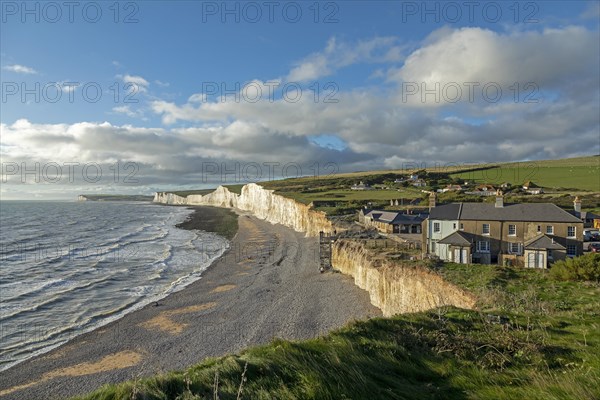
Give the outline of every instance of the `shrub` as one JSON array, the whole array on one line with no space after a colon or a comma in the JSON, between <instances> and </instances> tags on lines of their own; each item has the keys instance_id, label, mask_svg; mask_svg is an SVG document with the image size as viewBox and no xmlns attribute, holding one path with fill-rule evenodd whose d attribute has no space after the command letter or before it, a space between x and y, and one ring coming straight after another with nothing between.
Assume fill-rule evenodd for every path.
<instances>
[{"instance_id":1,"label":"shrub","mask_svg":"<svg viewBox=\"0 0 600 400\"><path fill-rule=\"evenodd\" d=\"M589 253L579 257L559 261L553 264L550 272L553 277L558 280L585 281L600 281L600 253Z\"/></svg>"}]
</instances>

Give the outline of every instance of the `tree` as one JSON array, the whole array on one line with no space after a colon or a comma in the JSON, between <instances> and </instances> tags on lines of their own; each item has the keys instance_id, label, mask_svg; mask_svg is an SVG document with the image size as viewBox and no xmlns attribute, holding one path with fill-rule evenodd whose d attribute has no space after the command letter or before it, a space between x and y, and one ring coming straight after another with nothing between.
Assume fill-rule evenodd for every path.
<instances>
[{"instance_id":1,"label":"tree","mask_svg":"<svg viewBox=\"0 0 600 400\"><path fill-rule=\"evenodd\" d=\"M560 280L583 281L600 281L600 253L589 253L582 256L559 261L554 263L551 268L550 273L555 279Z\"/></svg>"}]
</instances>

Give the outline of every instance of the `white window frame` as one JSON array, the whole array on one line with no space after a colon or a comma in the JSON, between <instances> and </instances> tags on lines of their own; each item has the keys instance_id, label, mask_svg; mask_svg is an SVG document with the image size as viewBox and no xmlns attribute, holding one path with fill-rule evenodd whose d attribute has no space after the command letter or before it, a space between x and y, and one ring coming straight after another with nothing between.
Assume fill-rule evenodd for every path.
<instances>
[{"instance_id":1,"label":"white window frame","mask_svg":"<svg viewBox=\"0 0 600 400\"><path fill-rule=\"evenodd\" d=\"M434 233L438 233L441 232L441 224L438 222L433 222L433 231Z\"/></svg>"},{"instance_id":2,"label":"white window frame","mask_svg":"<svg viewBox=\"0 0 600 400\"><path fill-rule=\"evenodd\" d=\"M554 234L554 230L553 225L547 225L546 228L546 234L554 235L552 234Z\"/></svg>"},{"instance_id":3,"label":"white window frame","mask_svg":"<svg viewBox=\"0 0 600 400\"><path fill-rule=\"evenodd\" d=\"M566 247L566 255L569 257L575 257L577 254L577 246L572 244L568 244ZM568 250L572 249L573 251L571 252Z\"/></svg>"},{"instance_id":4,"label":"white window frame","mask_svg":"<svg viewBox=\"0 0 600 400\"><path fill-rule=\"evenodd\" d=\"M508 236L517 236L517 229L516 224L509 224L508 227ZM512 234L511 231L511 227L514 231Z\"/></svg>"},{"instance_id":5,"label":"white window frame","mask_svg":"<svg viewBox=\"0 0 600 400\"><path fill-rule=\"evenodd\" d=\"M508 250L509 254L520 255L522 255L523 251L522 252L523 247L522 243L508 243ZM513 245L516 245L516 250L514 249Z\"/></svg>"},{"instance_id":6,"label":"white window frame","mask_svg":"<svg viewBox=\"0 0 600 400\"><path fill-rule=\"evenodd\" d=\"M488 241L478 241L477 244L477 252L484 253L490 253L490 242Z\"/></svg>"},{"instance_id":7,"label":"white window frame","mask_svg":"<svg viewBox=\"0 0 600 400\"><path fill-rule=\"evenodd\" d=\"M542 232L542 227L541 225L537 225L537 232L538 234Z\"/></svg>"},{"instance_id":8,"label":"white window frame","mask_svg":"<svg viewBox=\"0 0 600 400\"><path fill-rule=\"evenodd\" d=\"M482 226L482 235L490 235L490 224L488 223L483 223ZM487 227L487 231L486 233L486 229Z\"/></svg>"},{"instance_id":9,"label":"white window frame","mask_svg":"<svg viewBox=\"0 0 600 400\"><path fill-rule=\"evenodd\" d=\"M570 238L576 238L576 227L574 226L568 226L567 229L567 237ZM570 231L572 229L573 234L571 236Z\"/></svg>"}]
</instances>

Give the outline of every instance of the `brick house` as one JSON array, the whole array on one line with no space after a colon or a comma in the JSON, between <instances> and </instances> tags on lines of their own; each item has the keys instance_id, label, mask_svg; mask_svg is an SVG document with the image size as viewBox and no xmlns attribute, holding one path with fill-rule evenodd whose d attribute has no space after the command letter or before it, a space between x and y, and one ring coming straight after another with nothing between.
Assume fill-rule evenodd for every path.
<instances>
[{"instance_id":1,"label":"brick house","mask_svg":"<svg viewBox=\"0 0 600 400\"><path fill-rule=\"evenodd\" d=\"M366 227L373 227L383 233L407 233L420 234L425 216L420 214L408 214L397 211L374 210L362 209L359 213L358 219L361 224Z\"/></svg>"},{"instance_id":2,"label":"brick house","mask_svg":"<svg viewBox=\"0 0 600 400\"><path fill-rule=\"evenodd\" d=\"M581 255L583 251L583 221L553 204L547 203L513 204L505 205L501 193L497 193L496 204L486 203L455 203L432 207L429 217L423 224L423 244L428 254L436 255L443 260L462 263L509 264L535 268L547 268L552 262L569 257Z\"/></svg>"}]
</instances>

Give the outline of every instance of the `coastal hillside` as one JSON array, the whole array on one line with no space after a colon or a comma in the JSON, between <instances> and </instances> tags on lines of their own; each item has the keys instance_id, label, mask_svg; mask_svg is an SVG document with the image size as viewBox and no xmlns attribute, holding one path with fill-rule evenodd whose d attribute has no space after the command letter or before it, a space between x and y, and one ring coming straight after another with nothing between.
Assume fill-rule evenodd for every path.
<instances>
[{"instance_id":1,"label":"coastal hillside","mask_svg":"<svg viewBox=\"0 0 600 400\"><path fill-rule=\"evenodd\" d=\"M475 296L445 280L425 267L422 261L415 262L394 260L386 254L379 254L359 241L348 239L339 239L332 245L332 264L335 269L354 278L355 284L369 293L372 304L382 310L384 316L391 316L399 314L430 310L443 306L453 306L468 309L474 308L476 303Z\"/></svg>"},{"instance_id":2,"label":"coastal hillside","mask_svg":"<svg viewBox=\"0 0 600 400\"><path fill-rule=\"evenodd\" d=\"M155 195L153 202L174 205L205 205L232 208L250 212L255 216L272 223L278 223L291 228L299 232L305 232L307 236L318 236L320 231L330 232L334 229L324 213L313 210L308 206L274 193L256 184L251 183L242 187L240 194L231 191L224 186L220 186L213 192L206 194L190 194L184 197L171 193L162 192Z\"/></svg>"},{"instance_id":3,"label":"coastal hillside","mask_svg":"<svg viewBox=\"0 0 600 400\"><path fill-rule=\"evenodd\" d=\"M474 271L472 266L447 264L438 272L446 279L476 294L478 311L444 307L429 311L357 322L320 338L306 341L275 340L270 345L251 348L238 354L209 360L188 369L102 388L80 399L91 400L106 399L307 399L512 399L555 400L570 399L591 400L600 398L600 331L597 327L600 307L600 286L595 282L560 282L544 271L480 265Z\"/></svg>"}]
</instances>

